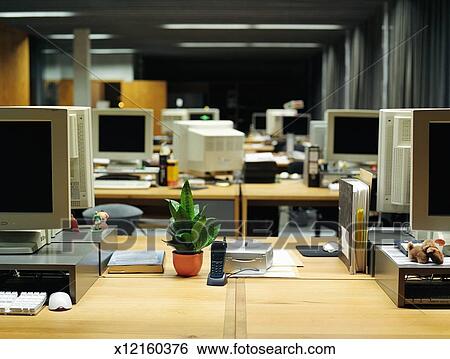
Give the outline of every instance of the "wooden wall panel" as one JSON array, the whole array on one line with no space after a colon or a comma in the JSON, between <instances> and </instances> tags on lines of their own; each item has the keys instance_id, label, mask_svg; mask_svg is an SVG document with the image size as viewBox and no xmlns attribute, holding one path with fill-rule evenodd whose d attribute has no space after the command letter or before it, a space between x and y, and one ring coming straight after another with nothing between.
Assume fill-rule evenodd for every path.
<instances>
[{"instance_id":1,"label":"wooden wall panel","mask_svg":"<svg viewBox=\"0 0 450 359\"><path fill-rule=\"evenodd\" d=\"M58 82L58 106L73 106L74 100L74 93L73 95L74 89L73 80L71 79L63 79Z\"/></svg>"},{"instance_id":2,"label":"wooden wall panel","mask_svg":"<svg viewBox=\"0 0 450 359\"><path fill-rule=\"evenodd\" d=\"M0 24L0 105L30 105L30 65L29 42L27 35L23 32Z\"/></svg>"},{"instance_id":3,"label":"wooden wall panel","mask_svg":"<svg viewBox=\"0 0 450 359\"><path fill-rule=\"evenodd\" d=\"M56 82L58 87L58 98L57 102L59 106L72 106L74 102L73 85L73 79L63 79ZM97 101L104 99L104 82L97 80L91 80L91 106L93 109L96 105Z\"/></svg>"},{"instance_id":4,"label":"wooden wall panel","mask_svg":"<svg viewBox=\"0 0 450 359\"><path fill-rule=\"evenodd\" d=\"M162 81L136 80L134 81L121 83L121 94L122 92L121 100L124 104L124 108L135 108L140 107L153 109L155 118L154 125L154 134L158 135L161 134L160 118L162 109L167 107L167 81Z\"/></svg>"}]
</instances>

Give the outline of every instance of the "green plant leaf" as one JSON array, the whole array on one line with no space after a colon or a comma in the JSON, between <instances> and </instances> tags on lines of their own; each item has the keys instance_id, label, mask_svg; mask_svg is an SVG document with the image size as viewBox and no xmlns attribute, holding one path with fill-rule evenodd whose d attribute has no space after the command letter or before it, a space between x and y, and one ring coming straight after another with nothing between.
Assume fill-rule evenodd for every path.
<instances>
[{"instance_id":1,"label":"green plant leaf","mask_svg":"<svg viewBox=\"0 0 450 359\"><path fill-rule=\"evenodd\" d=\"M169 205L169 209L172 217L173 218L176 220L178 218L178 214L177 212L179 208L180 204L178 202L171 200L165 200L167 201Z\"/></svg>"},{"instance_id":2,"label":"green plant leaf","mask_svg":"<svg viewBox=\"0 0 450 359\"><path fill-rule=\"evenodd\" d=\"M194 216L198 216L198 215L200 212L200 208L199 204L195 204L194 207Z\"/></svg>"},{"instance_id":3,"label":"green plant leaf","mask_svg":"<svg viewBox=\"0 0 450 359\"><path fill-rule=\"evenodd\" d=\"M194 219L195 215L193 198L189 183L189 181L185 181L181 192L180 204L181 206L186 212L189 217L189 219Z\"/></svg>"},{"instance_id":4,"label":"green plant leaf","mask_svg":"<svg viewBox=\"0 0 450 359\"><path fill-rule=\"evenodd\" d=\"M195 216L193 220L196 221L198 221L201 217L205 216L206 208L206 206L204 206L199 213Z\"/></svg>"}]
</instances>

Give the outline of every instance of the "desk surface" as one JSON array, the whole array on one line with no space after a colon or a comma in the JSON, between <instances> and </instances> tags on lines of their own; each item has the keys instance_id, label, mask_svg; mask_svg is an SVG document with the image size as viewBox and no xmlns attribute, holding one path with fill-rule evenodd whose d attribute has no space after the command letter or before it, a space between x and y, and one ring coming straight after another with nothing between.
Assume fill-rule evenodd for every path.
<instances>
[{"instance_id":1,"label":"desk surface","mask_svg":"<svg viewBox=\"0 0 450 359\"><path fill-rule=\"evenodd\" d=\"M247 152L273 152L275 147L272 145L263 144L259 143L245 143L244 146L244 151Z\"/></svg>"},{"instance_id":2,"label":"desk surface","mask_svg":"<svg viewBox=\"0 0 450 359\"><path fill-rule=\"evenodd\" d=\"M168 187L152 187L148 189L95 189L95 198L122 199L179 199L181 190L179 189L172 189ZM211 185L204 189L192 190L194 199L216 199L233 200L239 197L239 185L233 185L226 187Z\"/></svg>"},{"instance_id":3,"label":"desk surface","mask_svg":"<svg viewBox=\"0 0 450 359\"><path fill-rule=\"evenodd\" d=\"M107 275L99 279L75 307L68 312L50 312L46 307L37 317L0 316L0 338L242 338L318 338L323 337L350 338L366 337L381 338L397 337L420 338L450 338L450 310L426 310L398 309L370 276L350 276L344 265L336 258L302 258L305 267L300 268L301 279L248 278L244 279L230 279L226 287L209 287L205 285L209 262L209 253L205 250L205 260L200 276L193 278L177 278L171 264L171 250L167 248L166 271L164 275ZM147 243L141 238L133 244L134 249L144 249ZM285 247L291 251L295 243L290 238ZM158 237L157 248L165 248Z\"/></svg>"},{"instance_id":4,"label":"desk surface","mask_svg":"<svg viewBox=\"0 0 450 359\"><path fill-rule=\"evenodd\" d=\"M241 184L241 191L242 197L248 200L259 200L290 201L288 200L297 201L301 200L308 201L339 201L339 191L332 191L327 188L309 188L300 180L284 180L279 183L257 184Z\"/></svg>"}]
</instances>

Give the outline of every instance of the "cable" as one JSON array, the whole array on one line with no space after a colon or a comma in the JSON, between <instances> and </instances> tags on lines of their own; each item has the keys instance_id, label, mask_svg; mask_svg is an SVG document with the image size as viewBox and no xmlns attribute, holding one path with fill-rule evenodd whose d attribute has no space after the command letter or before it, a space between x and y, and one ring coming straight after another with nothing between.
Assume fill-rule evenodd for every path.
<instances>
[{"instance_id":1,"label":"cable","mask_svg":"<svg viewBox=\"0 0 450 359\"><path fill-rule=\"evenodd\" d=\"M245 271L252 271L259 272L259 270L255 268L245 268L247 269L242 269L235 272L231 273L227 276L227 279L230 278L235 275Z\"/></svg>"}]
</instances>

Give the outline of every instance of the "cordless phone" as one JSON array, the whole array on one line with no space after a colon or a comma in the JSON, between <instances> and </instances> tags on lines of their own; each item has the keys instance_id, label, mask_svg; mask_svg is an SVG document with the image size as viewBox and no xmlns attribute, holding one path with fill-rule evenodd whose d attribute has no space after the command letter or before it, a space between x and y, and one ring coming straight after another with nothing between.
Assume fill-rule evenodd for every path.
<instances>
[{"instance_id":1,"label":"cordless phone","mask_svg":"<svg viewBox=\"0 0 450 359\"><path fill-rule=\"evenodd\" d=\"M224 286L227 282L227 278L224 272L225 257L227 246L225 239L222 241L214 241L211 247L211 267L210 272L208 276L207 285L214 286Z\"/></svg>"}]
</instances>

